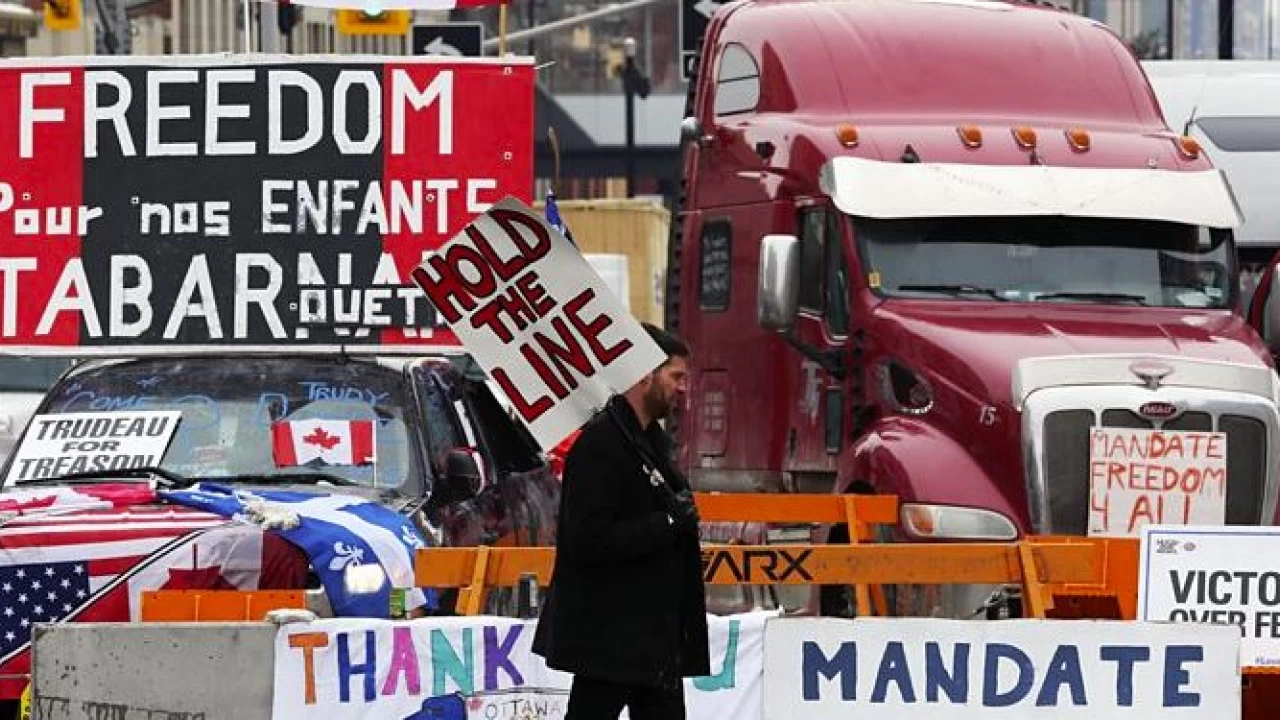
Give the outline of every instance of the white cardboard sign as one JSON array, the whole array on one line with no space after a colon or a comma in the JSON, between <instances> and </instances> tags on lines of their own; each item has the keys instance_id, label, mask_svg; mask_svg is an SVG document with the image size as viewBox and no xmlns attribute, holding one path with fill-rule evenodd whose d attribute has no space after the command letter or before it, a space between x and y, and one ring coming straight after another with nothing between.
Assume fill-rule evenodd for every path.
<instances>
[{"instance_id":1,"label":"white cardboard sign","mask_svg":"<svg viewBox=\"0 0 1280 720\"><path fill-rule=\"evenodd\" d=\"M541 447L548 450L579 427L615 393L625 391L665 361L665 356L575 247L524 204L508 196L427 258L413 272L413 278L466 348L502 390Z\"/></svg>"},{"instance_id":2,"label":"white cardboard sign","mask_svg":"<svg viewBox=\"0 0 1280 720\"><path fill-rule=\"evenodd\" d=\"M983 720L1033 717L1042 720L1101 720L1137 718L1235 720L1240 717L1240 675L1234 661L1240 640L1233 628L1083 620L1021 620L981 622L932 618L866 619L803 618L771 620L765 627L764 720L819 720L860 717L882 720L919 720L923 717Z\"/></svg>"},{"instance_id":3,"label":"white cardboard sign","mask_svg":"<svg viewBox=\"0 0 1280 720\"><path fill-rule=\"evenodd\" d=\"M1219 525L1225 521L1227 439L1225 433L1113 428L1095 428L1090 435L1090 497L1088 534L1092 536L1133 537L1146 525Z\"/></svg>"},{"instance_id":4,"label":"white cardboard sign","mask_svg":"<svg viewBox=\"0 0 1280 720\"><path fill-rule=\"evenodd\" d=\"M22 443L17 450L5 481L6 485L76 473L125 469L160 465L180 420L181 411L134 411L43 414L32 417Z\"/></svg>"},{"instance_id":5,"label":"white cardboard sign","mask_svg":"<svg viewBox=\"0 0 1280 720\"><path fill-rule=\"evenodd\" d=\"M1242 666L1280 666L1280 571L1275 558L1280 557L1280 528L1235 526L1189 528L1148 526L1142 532L1139 589L1137 617L1142 620L1182 623L1214 623L1227 625L1241 634L1240 662Z\"/></svg>"},{"instance_id":6,"label":"white cardboard sign","mask_svg":"<svg viewBox=\"0 0 1280 720\"><path fill-rule=\"evenodd\" d=\"M549 668L531 649L537 621L493 616L427 617L410 621L343 618L281 625L275 643L272 719L322 718L328 720L564 720L573 676ZM756 612L725 616L707 616L712 675L683 679L688 720L760 720L764 654L764 628L772 613Z\"/></svg>"}]
</instances>

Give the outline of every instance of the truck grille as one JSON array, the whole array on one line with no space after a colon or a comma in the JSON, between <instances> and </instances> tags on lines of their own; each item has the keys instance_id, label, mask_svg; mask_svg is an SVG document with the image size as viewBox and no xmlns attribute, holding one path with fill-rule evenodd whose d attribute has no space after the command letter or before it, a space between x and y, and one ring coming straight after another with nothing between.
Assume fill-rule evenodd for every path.
<instances>
[{"instance_id":1,"label":"truck grille","mask_svg":"<svg viewBox=\"0 0 1280 720\"><path fill-rule=\"evenodd\" d=\"M1048 518L1039 518L1042 532L1083 535L1087 532L1089 504L1089 432L1094 426L1151 430L1157 425L1128 409L1118 408L1052 410L1044 415L1042 441L1043 498L1040 505L1048 511ZM1226 522L1232 525L1254 525L1263 522L1265 484L1268 477L1268 428L1259 418L1229 413L1216 414L1198 410L1187 412L1159 426L1163 429L1189 431L1220 431L1227 435L1227 477Z\"/></svg>"}]
</instances>

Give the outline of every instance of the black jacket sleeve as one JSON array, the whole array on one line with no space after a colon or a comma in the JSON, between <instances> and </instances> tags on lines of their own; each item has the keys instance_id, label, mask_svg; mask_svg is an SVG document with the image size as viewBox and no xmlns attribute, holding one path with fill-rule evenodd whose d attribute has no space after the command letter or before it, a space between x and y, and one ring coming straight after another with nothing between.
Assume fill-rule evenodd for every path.
<instances>
[{"instance_id":1,"label":"black jacket sleeve","mask_svg":"<svg viewBox=\"0 0 1280 720\"><path fill-rule=\"evenodd\" d=\"M635 465L636 460L617 437L610 433L583 433L566 459L562 490L565 494L565 507L560 526L565 535L565 553L577 562L586 565L596 565L619 559L635 559L670 550L675 540L675 531L666 513L660 510L641 510L623 507L622 474Z\"/></svg>"}]
</instances>

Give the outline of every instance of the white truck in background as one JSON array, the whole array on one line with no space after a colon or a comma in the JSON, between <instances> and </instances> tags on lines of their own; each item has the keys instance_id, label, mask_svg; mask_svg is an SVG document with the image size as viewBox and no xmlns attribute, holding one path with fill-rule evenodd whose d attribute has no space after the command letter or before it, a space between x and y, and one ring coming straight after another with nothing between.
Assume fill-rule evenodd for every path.
<instances>
[{"instance_id":1,"label":"white truck in background","mask_svg":"<svg viewBox=\"0 0 1280 720\"><path fill-rule=\"evenodd\" d=\"M1170 127L1196 138L1215 165L1224 170L1244 216L1244 223L1235 233L1237 256L1241 271L1241 308L1247 308L1261 272L1280 248L1280 61L1162 60L1142 63Z\"/></svg>"}]
</instances>

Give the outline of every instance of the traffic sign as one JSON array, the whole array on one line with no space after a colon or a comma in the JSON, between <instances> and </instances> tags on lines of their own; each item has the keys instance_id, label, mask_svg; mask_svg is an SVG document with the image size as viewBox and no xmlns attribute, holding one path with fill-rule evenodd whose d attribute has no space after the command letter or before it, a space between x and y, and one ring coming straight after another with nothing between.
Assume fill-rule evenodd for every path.
<instances>
[{"instance_id":1,"label":"traffic sign","mask_svg":"<svg viewBox=\"0 0 1280 720\"><path fill-rule=\"evenodd\" d=\"M681 0L680 26L681 44L681 64L683 79L691 80L693 64L697 54L699 41L705 33L711 17L722 4L722 0Z\"/></svg>"},{"instance_id":2,"label":"traffic sign","mask_svg":"<svg viewBox=\"0 0 1280 720\"><path fill-rule=\"evenodd\" d=\"M335 24L338 32L347 35L364 35L403 36L408 30L412 21L412 10L390 10L373 13L360 10L340 9L336 11Z\"/></svg>"},{"instance_id":3,"label":"traffic sign","mask_svg":"<svg viewBox=\"0 0 1280 720\"><path fill-rule=\"evenodd\" d=\"M477 57L483 55L484 25L478 22L466 22L464 23L451 23L415 25L412 32L413 54L420 55L433 55Z\"/></svg>"}]
</instances>

